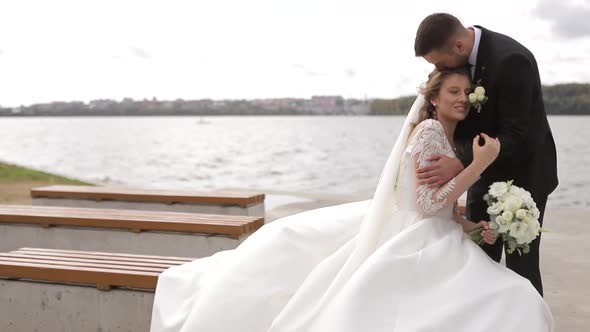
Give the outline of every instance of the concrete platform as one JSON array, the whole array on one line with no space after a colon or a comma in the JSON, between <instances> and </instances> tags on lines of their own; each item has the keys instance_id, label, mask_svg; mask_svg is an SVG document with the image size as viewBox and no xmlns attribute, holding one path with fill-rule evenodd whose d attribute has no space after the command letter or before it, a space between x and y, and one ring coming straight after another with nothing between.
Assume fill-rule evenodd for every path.
<instances>
[{"instance_id":1,"label":"concrete platform","mask_svg":"<svg viewBox=\"0 0 590 332\"><path fill-rule=\"evenodd\" d=\"M0 280L0 303L3 304L0 310L0 331L7 332L82 332L149 331L154 294L153 292L137 290L117 289L106 292L100 291L93 287L36 282L8 280Z\"/></svg>"},{"instance_id":2,"label":"concrete platform","mask_svg":"<svg viewBox=\"0 0 590 332\"><path fill-rule=\"evenodd\" d=\"M546 212L544 226L550 231L543 234L541 242L541 266L544 288L545 298L549 305L556 321L556 331L567 332L590 331L590 288L588 284L590 277L590 220L590 210L569 209L550 209Z\"/></svg>"},{"instance_id":3,"label":"concrete platform","mask_svg":"<svg viewBox=\"0 0 590 332\"><path fill-rule=\"evenodd\" d=\"M23 247L37 247L51 249L98 251L116 253L188 257L200 258L209 256L217 252L236 248L245 238L235 239L224 236L206 234L148 231L139 233L135 233L125 230L97 228L80 228L59 226L44 228L34 225L0 223L0 253Z\"/></svg>"}]
</instances>

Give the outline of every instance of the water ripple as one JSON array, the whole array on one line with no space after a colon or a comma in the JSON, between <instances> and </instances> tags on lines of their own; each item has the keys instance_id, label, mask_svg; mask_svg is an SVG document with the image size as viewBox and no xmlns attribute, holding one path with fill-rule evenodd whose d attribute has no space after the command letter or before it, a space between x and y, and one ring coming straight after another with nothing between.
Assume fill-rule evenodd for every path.
<instances>
[{"instance_id":1,"label":"water ripple","mask_svg":"<svg viewBox=\"0 0 590 332\"><path fill-rule=\"evenodd\" d=\"M161 188L215 189L226 188L273 188L277 190L350 194L373 191L403 121L402 117L207 117L207 125L196 125L193 117L190 122L181 117L111 118L6 118L0 119L0 160L11 162L64 175L95 182ZM575 117L553 116L550 121L558 149L560 186L550 198L549 206L564 207L590 207L590 176L586 169L590 161L590 133L586 130L590 125L590 117Z\"/></svg>"}]
</instances>

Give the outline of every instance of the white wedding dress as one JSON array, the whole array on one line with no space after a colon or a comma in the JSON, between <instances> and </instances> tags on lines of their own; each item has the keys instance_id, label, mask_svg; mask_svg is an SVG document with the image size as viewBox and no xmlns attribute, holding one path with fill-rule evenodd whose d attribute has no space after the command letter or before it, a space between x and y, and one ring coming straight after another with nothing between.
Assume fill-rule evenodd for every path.
<instances>
[{"instance_id":1,"label":"white wedding dress","mask_svg":"<svg viewBox=\"0 0 590 332\"><path fill-rule=\"evenodd\" d=\"M446 195L453 190L454 180L437 191L415 186L415 161L422 165L431 153L453 154L440 123L434 120L427 120L418 126L409 143L408 138L420 107L424 101L420 95L412 109L385 167L373 199L310 211L280 219L264 226L235 249L166 270L159 279L155 297L151 326L151 332L191 331L198 332L273 332L282 331L346 332L499 331L554 331L551 311L529 281L493 261L463 233L461 226L452 219L452 204L446 203Z\"/></svg>"}]
</instances>

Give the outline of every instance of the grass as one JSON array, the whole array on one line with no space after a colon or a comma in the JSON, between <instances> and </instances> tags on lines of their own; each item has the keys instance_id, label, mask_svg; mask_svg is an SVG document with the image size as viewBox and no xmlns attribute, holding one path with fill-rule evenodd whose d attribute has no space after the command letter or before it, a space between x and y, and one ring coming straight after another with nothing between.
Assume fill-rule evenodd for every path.
<instances>
[{"instance_id":1,"label":"grass","mask_svg":"<svg viewBox=\"0 0 590 332\"><path fill-rule=\"evenodd\" d=\"M78 180L23 167L11 164L0 162L0 204L31 204L30 190L35 187L60 184L81 185L91 185L93 184Z\"/></svg>"},{"instance_id":2,"label":"grass","mask_svg":"<svg viewBox=\"0 0 590 332\"><path fill-rule=\"evenodd\" d=\"M90 185L89 183L52 174L6 163L0 162L0 183L12 183L25 181L46 182L56 184Z\"/></svg>"}]
</instances>

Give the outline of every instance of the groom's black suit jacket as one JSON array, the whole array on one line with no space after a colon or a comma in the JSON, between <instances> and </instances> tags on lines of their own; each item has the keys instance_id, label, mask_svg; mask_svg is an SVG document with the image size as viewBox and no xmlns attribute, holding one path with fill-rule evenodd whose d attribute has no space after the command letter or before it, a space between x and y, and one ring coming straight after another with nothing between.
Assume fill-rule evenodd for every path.
<instances>
[{"instance_id":1,"label":"groom's black suit jacket","mask_svg":"<svg viewBox=\"0 0 590 332\"><path fill-rule=\"evenodd\" d=\"M489 185L496 181L514 180L514 184L522 187L530 192L534 199L545 199L557 186L556 148L546 115L542 97L542 90L536 60L530 51L510 37L476 26L482 30L473 82L485 87L488 98L479 112L473 107L465 120L459 123L455 137L462 147L461 160L466 167L472 160L472 141L474 136L481 132L500 139L501 149L499 156L468 192L467 203L467 218L476 222L490 217L485 212L487 206L482 197L487 192Z\"/></svg>"}]
</instances>

